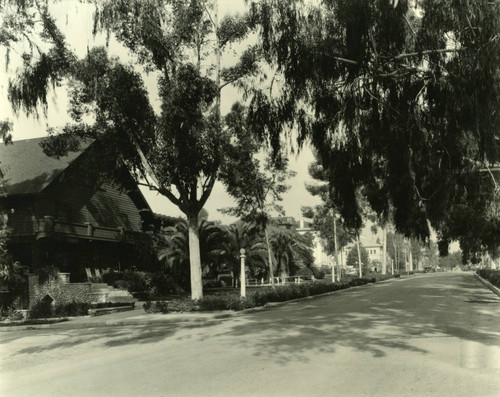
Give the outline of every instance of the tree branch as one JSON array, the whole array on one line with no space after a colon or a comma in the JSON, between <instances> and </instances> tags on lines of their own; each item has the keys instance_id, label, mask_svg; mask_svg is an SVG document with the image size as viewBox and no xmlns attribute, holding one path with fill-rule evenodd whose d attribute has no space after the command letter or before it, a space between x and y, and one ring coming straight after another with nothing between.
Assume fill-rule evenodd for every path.
<instances>
[{"instance_id":1,"label":"tree branch","mask_svg":"<svg viewBox=\"0 0 500 397\"><path fill-rule=\"evenodd\" d=\"M428 55L442 53L446 53L457 52L462 51L466 49L464 46L460 48L456 48L450 49L446 48L444 49L426 50L419 52L405 53L397 55L392 57L384 56L379 57L390 60L398 60L417 56L422 55ZM340 62L341 62L353 65L359 65L358 61L336 56L332 56L331 58Z\"/></svg>"},{"instance_id":2,"label":"tree branch","mask_svg":"<svg viewBox=\"0 0 500 397\"><path fill-rule=\"evenodd\" d=\"M465 47L460 47L462 48L444 49L426 50L419 52L408 53L400 54L390 59L397 59L395 60L403 59L420 55L426 55L437 54L446 53L457 52L462 51L466 49Z\"/></svg>"},{"instance_id":3,"label":"tree branch","mask_svg":"<svg viewBox=\"0 0 500 397\"><path fill-rule=\"evenodd\" d=\"M199 209L203 208L210 195L216 180L216 172L215 172L209 177L207 185L207 187L203 192L198 202L199 206Z\"/></svg>"},{"instance_id":4,"label":"tree branch","mask_svg":"<svg viewBox=\"0 0 500 397\"><path fill-rule=\"evenodd\" d=\"M177 206L184 212L184 208L185 208L181 200L177 197L169 190L164 188L161 188L157 191L161 194L168 198L171 202Z\"/></svg>"},{"instance_id":5,"label":"tree branch","mask_svg":"<svg viewBox=\"0 0 500 397\"><path fill-rule=\"evenodd\" d=\"M496 191L499 187L493 174L488 164L486 164L486 169L490 175L494 184L495 188ZM498 169L500 169L499 167Z\"/></svg>"},{"instance_id":6,"label":"tree branch","mask_svg":"<svg viewBox=\"0 0 500 397\"><path fill-rule=\"evenodd\" d=\"M217 26L208 9L206 5L207 4L203 4L203 6L215 30L216 29L217 31L218 26Z\"/></svg>"}]
</instances>

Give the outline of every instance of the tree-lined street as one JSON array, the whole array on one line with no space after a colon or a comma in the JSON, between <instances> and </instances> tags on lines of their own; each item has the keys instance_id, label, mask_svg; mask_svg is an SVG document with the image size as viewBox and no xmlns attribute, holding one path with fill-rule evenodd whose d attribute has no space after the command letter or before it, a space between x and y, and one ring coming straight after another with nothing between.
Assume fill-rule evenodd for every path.
<instances>
[{"instance_id":1,"label":"tree-lined street","mask_svg":"<svg viewBox=\"0 0 500 397\"><path fill-rule=\"evenodd\" d=\"M321 396L328 395L351 396L498 396L500 385L500 299L478 281L472 273L450 272L417 276L339 292L330 296L290 303L283 306L224 319L197 315L172 316L172 322L145 325L75 329L68 322L46 329L1 332L1 394L7 396L91 395L96 396Z\"/></svg>"},{"instance_id":2,"label":"tree-lined street","mask_svg":"<svg viewBox=\"0 0 500 397\"><path fill-rule=\"evenodd\" d=\"M253 0L106 0L100 1L0 0L0 58L5 60L0 82L0 324L0 367L0 396L500 396L500 293L485 280L500 288L500 0ZM36 128L22 128L25 117L39 120ZM305 186L308 195L290 194L297 185ZM218 206L209 220L209 199ZM152 196L160 203L155 210L148 201ZM309 176L296 179L308 166ZM88 315L107 313L103 320Z\"/></svg>"}]
</instances>

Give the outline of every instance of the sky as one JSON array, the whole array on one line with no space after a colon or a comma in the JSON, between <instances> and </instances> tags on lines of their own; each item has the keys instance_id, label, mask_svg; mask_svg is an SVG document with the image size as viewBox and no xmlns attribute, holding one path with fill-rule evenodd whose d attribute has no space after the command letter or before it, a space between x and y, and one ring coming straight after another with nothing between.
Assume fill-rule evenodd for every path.
<instances>
[{"instance_id":1,"label":"sky","mask_svg":"<svg viewBox=\"0 0 500 397\"><path fill-rule=\"evenodd\" d=\"M8 66L4 62L0 63L0 119L10 119L13 123L13 141L46 136L46 127L61 127L72 121L67 113L68 98L64 86L51 91L48 97L49 106L46 115L40 114L38 118L21 114L15 116L7 99L7 90L9 78L14 78L16 68L19 64L15 53L12 53L10 62ZM92 14L94 5L84 4L74 0L68 0L57 3L51 10L56 19L58 25L66 35L69 44L78 56L84 56L89 49L96 46L105 45L105 38L102 34L94 37L91 30L93 23ZM309 147L305 147L299 155L290 155L290 169L296 172L295 176L288 181L291 189L284 195L282 204L287 215L300 219L302 206L320 204L319 199L310 195L305 188L305 182L312 182L308 173L308 166L314 159L313 153ZM219 219L225 223L229 223L237 219L220 213L218 209L234 206L234 200L226 193L222 184L216 183L213 191L205 206L210 219ZM143 193L154 212L174 216L182 215L181 211L165 197L141 187ZM228 86L222 90L221 111L223 115L228 112L234 102L241 100L241 94L235 88ZM245 8L243 0L219 0L219 18L228 13L234 13L243 12ZM156 75L142 73L145 83L151 95L150 99L154 107L159 111L159 101L157 95ZM131 57L127 50L111 37L109 45L109 52L113 55L119 57L122 62L130 62ZM226 66L235 60L235 56L230 53L221 60ZM233 48L233 53L237 53L249 44L243 43ZM0 52L0 59L5 59L5 53L3 48ZM20 47L18 52L28 49Z\"/></svg>"}]
</instances>

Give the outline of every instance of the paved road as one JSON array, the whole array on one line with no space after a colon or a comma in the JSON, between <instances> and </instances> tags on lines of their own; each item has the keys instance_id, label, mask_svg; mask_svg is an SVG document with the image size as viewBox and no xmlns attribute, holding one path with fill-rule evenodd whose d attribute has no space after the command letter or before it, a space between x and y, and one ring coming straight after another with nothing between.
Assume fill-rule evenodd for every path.
<instances>
[{"instance_id":1,"label":"paved road","mask_svg":"<svg viewBox=\"0 0 500 397\"><path fill-rule=\"evenodd\" d=\"M226 319L190 319L169 324L79 329L51 329L0 333L0 396L25 396L260 396L500 396L500 299L481 284L469 273L444 273L419 276L341 292L332 296L288 304L281 307Z\"/></svg>"}]
</instances>

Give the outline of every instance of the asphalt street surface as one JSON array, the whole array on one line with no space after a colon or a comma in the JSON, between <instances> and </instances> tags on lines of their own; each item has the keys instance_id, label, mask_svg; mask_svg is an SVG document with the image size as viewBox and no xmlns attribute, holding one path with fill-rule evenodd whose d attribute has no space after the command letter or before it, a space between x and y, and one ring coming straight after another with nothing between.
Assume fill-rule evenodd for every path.
<instances>
[{"instance_id":1,"label":"asphalt street surface","mask_svg":"<svg viewBox=\"0 0 500 397\"><path fill-rule=\"evenodd\" d=\"M470 273L457 272L421 275L339 292L330 296L290 303L276 308L220 319L207 316L172 317L172 321L151 324L107 327L56 328L0 332L0 396L140 396L396 396L500 396L500 298L487 289Z\"/></svg>"}]
</instances>

